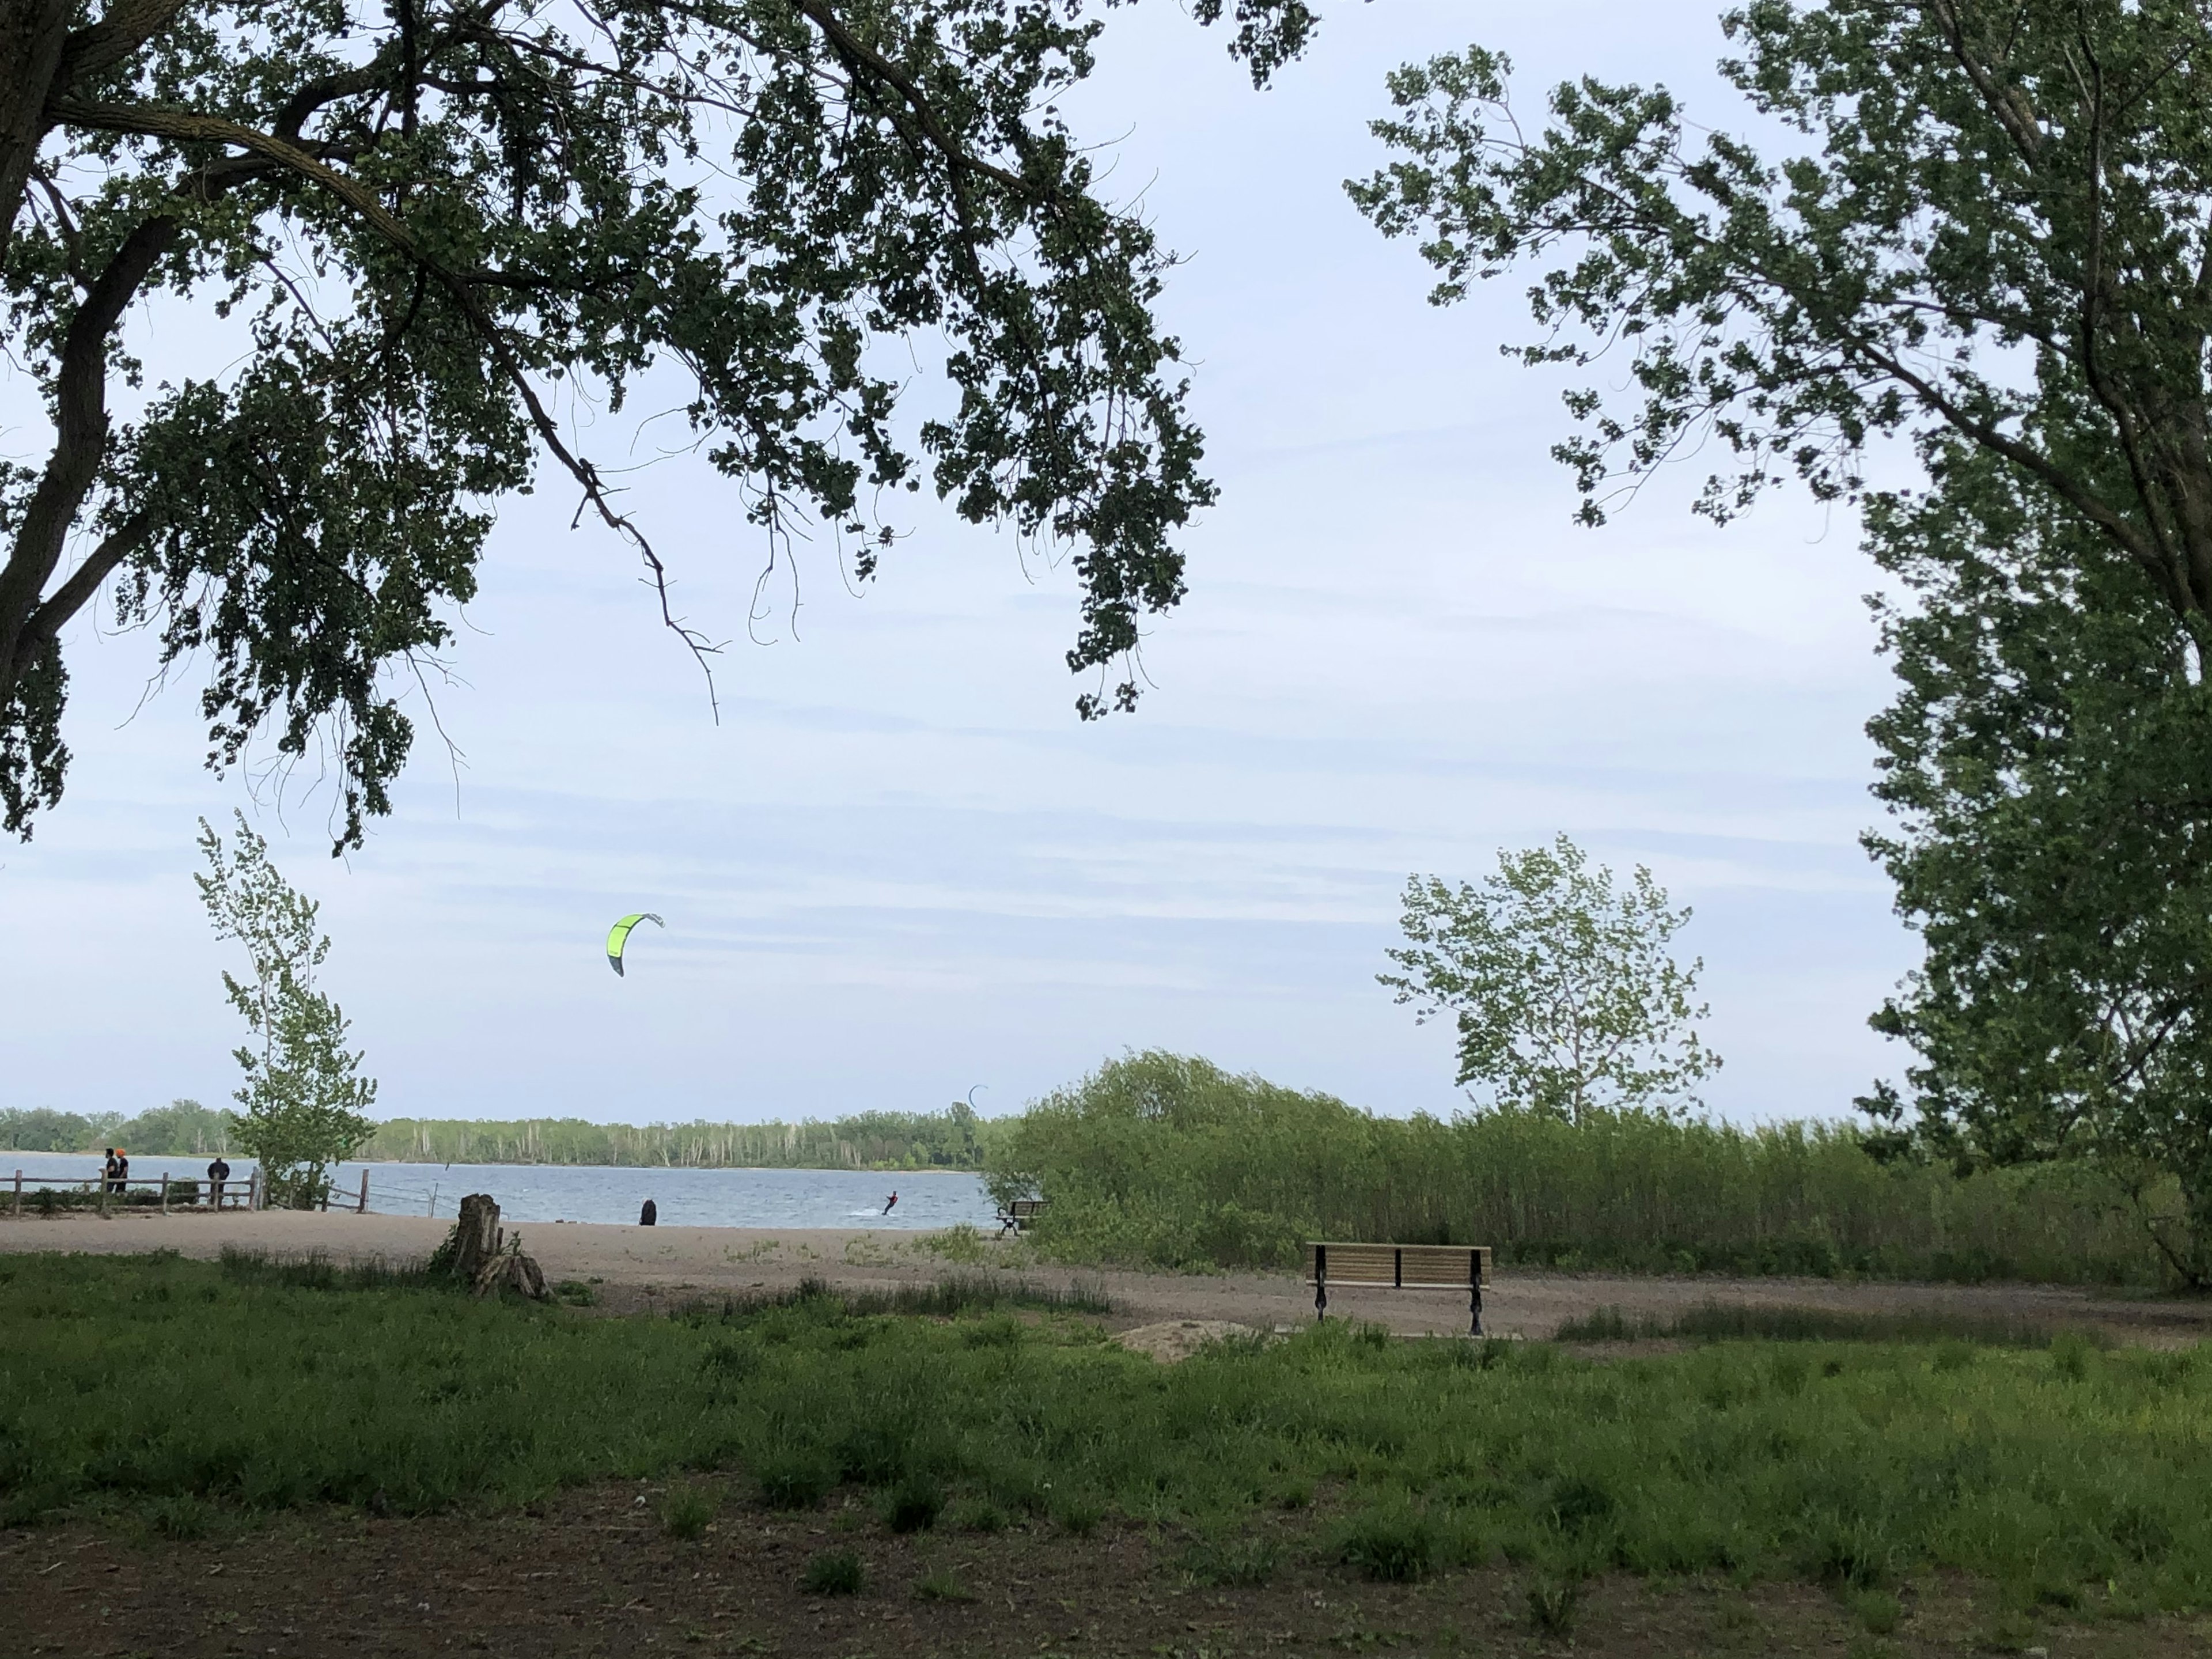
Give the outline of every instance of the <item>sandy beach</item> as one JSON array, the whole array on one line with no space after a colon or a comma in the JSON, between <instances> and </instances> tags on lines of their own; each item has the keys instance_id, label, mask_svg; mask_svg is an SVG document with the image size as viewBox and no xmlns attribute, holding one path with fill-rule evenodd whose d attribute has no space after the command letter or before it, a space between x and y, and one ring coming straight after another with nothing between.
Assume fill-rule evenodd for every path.
<instances>
[{"instance_id":1,"label":"sandy beach","mask_svg":"<svg viewBox=\"0 0 2212 1659\"><path fill-rule=\"evenodd\" d=\"M1486 1329L1499 1334L1547 1338L1565 1322L1607 1306L1659 1316L1710 1301L1877 1312L1943 1310L2100 1328L2119 1340L2167 1347L2212 1338L2212 1304L2202 1299L2127 1297L2072 1287L1577 1274L1504 1268L1486 1297ZM930 1281L962 1267L930 1250L921 1234L880 1230L770 1229L531 1224L519 1230L550 1279L589 1282L611 1310L672 1307L734 1292L790 1288L809 1276L856 1287ZM428 1255L449 1231L447 1220L370 1214L227 1212L223 1213L73 1215L48 1219L0 1216L0 1252L141 1253L166 1249L211 1259L227 1244L277 1254L400 1261ZM1039 1262L1017 1244L987 1249L983 1267L1062 1286L1077 1279L1103 1288L1114 1305L1108 1324L1121 1328L1171 1320L1228 1321L1269 1330L1312 1318L1311 1291L1289 1273L1184 1274L1078 1269ZM1456 1334L1466 1330L1466 1299L1457 1292L1335 1290L1330 1313L1381 1323L1402 1334Z\"/></svg>"}]
</instances>

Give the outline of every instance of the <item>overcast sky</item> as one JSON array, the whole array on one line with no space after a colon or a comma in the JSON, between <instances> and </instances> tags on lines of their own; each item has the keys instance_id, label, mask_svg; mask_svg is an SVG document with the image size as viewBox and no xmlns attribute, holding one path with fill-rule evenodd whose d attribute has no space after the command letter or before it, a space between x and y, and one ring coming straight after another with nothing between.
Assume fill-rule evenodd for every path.
<instances>
[{"instance_id":1,"label":"overcast sky","mask_svg":"<svg viewBox=\"0 0 2212 1659\"><path fill-rule=\"evenodd\" d=\"M135 1111L178 1096L226 1100L240 1036L191 882L196 819L245 808L325 910L334 988L382 1085L379 1115L750 1119L941 1106L972 1088L985 1111L1006 1111L1127 1048L1169 1047L1387 1112L1455 1109L1449 1033L1416 1026L1376 982L1409 871L1477 878L1509 848L1567 832L1617 867L1644 862L1694 915L1681 944L1705 961L1706 1037L1728 1062L1706 1098L1735 1120L1837 1115L1896 1058L1863 1023L1914 954L1856 836L1876 818L1863 722L1889 696L1861 595L1875 584L1850 520L1779 495L1723 532L1686 512L1700 475L1664 480L1601 532L1575 527L1573 481L1547 453L1568 427L1554 380L1500 360L1498 344L1529 335L1517 277L1439 313L1412 247L1382 241L1348 205L1340 181L1372 167L1388 68L1474 39L1512 52L1524 103L1572 73L1667 81L1723 123L1717 0L1332 4L1315 51L1262 95L1173 5L1158 0L1114 21L1081 119L1119 146L1114 182L1188 258L1164 304L1188 353L1221 501L1188 536L1191 597L1146 642L1151 689L1136 716L1081 725L1061 658L1076 623L1073 575L1024 566L1013 541L924 510L872 588L854 598L822 561L763 647L744 640L759 545L704 466L674 461L641 479L635 499L698 624L729 638L717 727L692 663L660 629L625 552L597 530L569 531L563 492L507 503L439 711L459 763L427 732L388 818L346 862L329 860L325 795L256 799L246 777L208 775L191 678L143 703L151 641L76 629L69 795L27 846L0 846L0 1105ZM627 909L659 911L617 981L600 952L607 923ZM158 369L171 342L149 320L142 340Z\"/></svg>"}]
</instances>

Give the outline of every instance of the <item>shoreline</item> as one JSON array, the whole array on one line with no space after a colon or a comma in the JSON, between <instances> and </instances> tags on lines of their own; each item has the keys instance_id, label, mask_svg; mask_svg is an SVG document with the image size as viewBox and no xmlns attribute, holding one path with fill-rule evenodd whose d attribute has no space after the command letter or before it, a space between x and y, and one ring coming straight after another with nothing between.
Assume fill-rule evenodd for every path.
<instances>
[{"instance_id":1,"label":"shoreline","mask_svg":"<svg viewBox=\"0 0 2212 1659\"><path fill-rule=\"evenodd\" d=\"M790 1291L809 1278L840 1287L884 1289L969 1271L1007 1275L1065 1290L1076 1281L1103 1290L1115 1310L1103 1322L1115 1329L1172 1321L1225 1321L1269 1330L1311 1322L1312 1291L1294 1273L1246 1271L1200 1275L1066 1266L1036 1260L1018 1243L986 1243L981 1261L955 1261L928 1248L920 1230L506 1222L553 1283L584 1282L609 1313L669 1309L732 1295ZM1950 1315L2084 1328L2126 1344L2175 1348L2212 1339L2212 1299L2119 1299L2085 1287L2004 1284L1971 1285L1893 1281L1576 1273L1501 1266L1485 1297L1485 1330L1492 1334L1546 1340L1566 1322L1611 1307L1630 1320L1672 1317L1708 1304L1875 1315ZM0 1213L0 1254L131 1255L167 1249L212 1260L227 1246L282 1255L321 1252L337 1260L403 1261L427 1257L451 1231L451 1219L369 1213L228 1211L214 1213L70 1213L49 1218ZM1401 1335L1462 1335L1468 1328L1465 1293L1332 1288L1330 1314L1379 1324ZM1657 1343L1598 1346L1652 1352Z\"/></svg>"},{"instance_id":2,"label":"shoreline","mask_svg":"<svg viewBox=\"0 0 2212 1659\"><path fill-rule=\"evenodd\" d=\"M548 1160L477 1162L473 1160L425 1158L369 1158L355 1157L343 1159L330 1167L376 1167L670 1171L693 1170L757 1173L815 1173L891 1174L905 1176L957 1175L980 1178L985 1172L982 1169L939 1165L914 1166L890 1164L766 1164L667 1163L653 1164L574 1163ZM104 1149L97 1148L89 1151L60 1152L26 1149L0 1149L0 1160L15 1158L100 1158ZM131 1152L132 1158L205 1158L236 1157L252 1163L251 1154L207 1152Z\"/></svg>"}]
</instances>

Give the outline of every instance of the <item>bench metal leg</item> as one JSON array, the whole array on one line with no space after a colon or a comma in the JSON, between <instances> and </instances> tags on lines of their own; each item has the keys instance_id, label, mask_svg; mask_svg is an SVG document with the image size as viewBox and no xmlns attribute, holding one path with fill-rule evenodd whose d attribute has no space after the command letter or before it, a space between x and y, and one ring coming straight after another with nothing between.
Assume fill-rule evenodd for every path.
<instances>
[{"instance_id":1,"label":"bench metal leg","mask_svg":"<svg viewBox=\"0 0 2212 1659\"><path fill-rule=\"evenodd\" d=\"M1479 1276L1471 1283L1470 1297L1471 1324L1470 1334L1473 1337L1483 1335L1481 1324L1482 1300L1481 1286Z\"/></svg>"}]
</instances>

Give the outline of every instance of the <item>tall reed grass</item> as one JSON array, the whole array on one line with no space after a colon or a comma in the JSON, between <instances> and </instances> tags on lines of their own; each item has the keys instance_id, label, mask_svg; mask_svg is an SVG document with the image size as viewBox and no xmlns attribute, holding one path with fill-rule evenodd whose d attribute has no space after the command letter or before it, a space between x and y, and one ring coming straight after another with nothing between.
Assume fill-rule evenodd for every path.
<instances>
[{"instance_id":1,"label":"tall reed grass","mask_svg":"<svg viewBox=\"0 0 2212 1659\"><path fill-rule=\"evenodd\" d=\"M1304 1238L1492 1243L1504 1261L1596 1268L2131 1284L2158 1283L2160 1261L2122 1193L2094 1170L2066 1165L1960 1176L1946 1167L1876 1163L1846 1124L1788 1123L1750 1127L1630 1114L1595 1115L1581 1124L1510 1108L1453 1119L1380 1117L1333 1098L1227 1073L1202 1060L1153 1052L1128 1055L1032 1105L992 1150L988 1168L995 1191L1035 1190L1050 1200L1033 1234L1038 1248L1061 1259L1180 1267L1293 1264Z\"/></svg>"}]
</instances>

